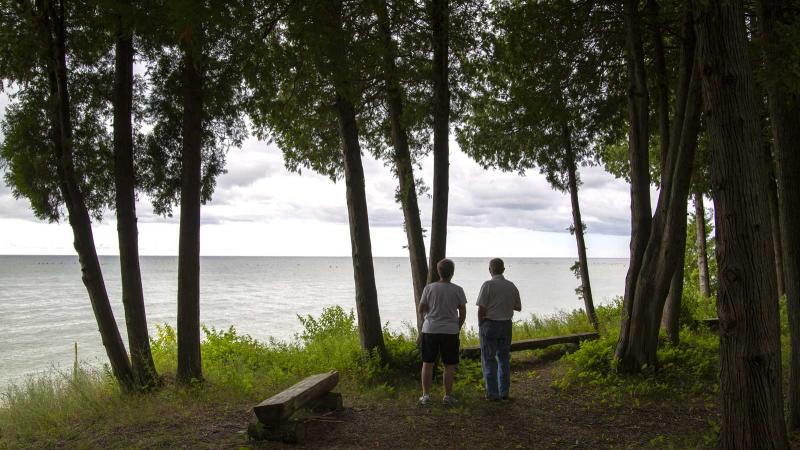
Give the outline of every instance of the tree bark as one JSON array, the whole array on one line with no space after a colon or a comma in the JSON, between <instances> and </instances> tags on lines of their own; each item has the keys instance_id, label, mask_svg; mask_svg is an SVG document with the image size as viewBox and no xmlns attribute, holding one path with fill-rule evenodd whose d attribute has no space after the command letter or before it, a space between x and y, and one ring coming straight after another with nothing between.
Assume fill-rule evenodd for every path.
<instances>
[{"instance_id":1,"label":"tree bark","mask_svg":"<svg viewBox=\"0 0 800 450\"><path fill-rule=\"evenodd\" d=\"M679 252L674 273L670 285L669 292L664 307L662 318L662 327L664 327L668 338L672 345L678 345L680 341L680 314L682 299L682 294L684 283L684 273L686 238L686 225L684 221L683 231L682 235L678 229L677 232L679 241L675 249ZM684 208L683 215L686 216L686 208Z\"/></svg>"},{"instance_id":2,"label":"tree bark","mask_svg":"<svg viewBox=\"0 0 800 450\"><path fill-rule=\"evenodd\" d=\"M589 274L588 261L584 236L584 231L578 196L578 188L576 164L574 152L572 146L570 129L568 125L564 125L563 130L569 190L571 202L574 228L579 260L582 295L588 320L592 325L596 332L600 329L594 306Z\"/></svg>"},{"instance_id":3,"label":"tree bark","mask_svg":"<svg viewBox=\"0 0 800 450\"><path fill-rule=\"evenodd\" d=\"M199 32L199 28L185 33L183 45L183 140L181 160L181 182L178 281L178 315L177 319L178 357L177 378L179 382L184 383L203 379L201 359L200 334L200 227L201 192L202 122L203 112L203 72L199 56L197 52L198 42L191 34Z\"/></svg>"},{"instance_id":4,"label":"tree bark","mask_svg":"<svg viewBox=\"0 0 800 450\"><path fill-rule=\"evenodd\" d=\"M134 57L133 38L130 31L123 28L123 18L118 16L117 23L115 50L115 73L113 98L114 112L114 166L117 226L119 246L122 289L122 298L124 307L132 367L135 383L138 388L147 388L157 384L158 377L151 353L139 260L137 219L135 205L135 192L132 117L133 85L133 61Z\"/></svg>"},{"instance_id":5,"label":"tree bark","mask_svg":"<svg viewBox=\"0 0 800 450\"><path fill-rule=\"evenodd\" d=\"M419 304L428 274L428 269L414 175L408 141L407 131L403 123L403 93L397 76L397 68L395 62L396 48L391 36L391 27L386 0L377 0L376 9L383 48L384 77L394 154L395 173L399 182L398 196L404 213L404 227L406 232L414 293L414 301L417 320L417 330L421 330L422 318L419 312Z\"/></svg>"},{"instance_id":6,"label":"tree bark","mask_svg":"<svg viewBox=\"0 0 800 450\"><path fill-rule=\"evenodd\" d=\"M765 190L766 175L762 161L760 136L752 72L749 61L742 0L714 1L701 5L697 23L699 47L703 70L703 93L711 155L711 168L716 220L717 256L719 268L718 309L720 336L720 388L721 420L718 444L720 448L788 448L782 402L781 363L778 307L768 203Z\"/></svg>"},{"instance_id":7,"label":"tree bark","mask_svg":"<svg viewBox=\"0 0 800 450\"><path fill-rule=\"evenodd\" d=\"M657 368L657 357L658 335L664 307L681 249L677 247L685 232L686 207L699 129L700 112L699 79L699 70L694 61L695 56L694 39L690 22L691 6L687 5L684 27L679 89L677 96L677 105L670 148L664 169L663 181L645 252L637 278L630 313L629 327L621 331L620 342L625 345L618 345L616 354L622 371L634 372L647 368Z\"/></svg>"},{"instance_id":8,"label":"tree bark","mask_svg":"<svg viewBox=\"0 0 800 450\"><path fill-rule=\"evenodd\" d=\"M99 330L113 373L123 391L132 391L134 379L127 353L113 314L103 277L93 238L90 216L82 195L74 167L72 144L72 129L66 60L66 34L63 2L48 2L37 0L36 5L42 19L48 41L50 86L54 107L53 116L55 128L54 137L54 146L59 164L58 168L60 187L67 208L69 222L73 232L74 246L79 257L83 282L86 287Z\"/></svg>"},{"instance_id":9,"label":"tree bark","mask_svg":"<svg viewBox=\"0 0 800 450\"><path fill-rule=\"evenodd\" d=\"M784 231L780 236L784 266L784 275L791 340L790 370L788 399L789 413L788 421L789 429L793 431L800 429L800 236L797 231L800 230L800 218L797 213L800 209L800 185L792 178L800 172L800 93L779 82L780 78L767 83L767 88L776 158L780 226ZM790 2L783 0L762 0L758 2L764 43L767 50L765 60L768 73L777 74L782 73L778 68L787 63L774 51L781 47L781 41L776 28L795 29L800 25L800 13L795 9L790 8Z\"/></svg>"},{"instance_id":10,"label":"tree bark","mask_svg":"<svg viewBox=\"0 0 800 450\"><path fill-rule=\"evenodd\" d=\"M431 19L433 42L432 78L433 86L433 143L434 165L433 196L431 235L428 283L439 280L436 264L446 256L446 247L449 186L449 125L450 103L448 55L449 51L449 0L431 0Z\"/></svg>"},{"instance_id":11,"label":"tree bark","mask_svg":"<svg viewBox=\"0 0 800 450\"><path fill-rule=\"evenodd\" d=\"M696 232L697 236L696 239L698 272L699 276L699 286L701 295L707 298L711 296L709 277L708 254L707 255L706 235L705 210L703 200L703 194L698 191L694 193L694 204L695 210Z\"/></svg>"},{"instance_id":12,"label":"tree bark","mask_svg":"<svg viewBox=\"0 0 800 450\"><path fill-rule=\"evenodd\" d=\"M624 16L626 40L626 51L625 55L628 74L628 86L627 99L630 123L628 151L631 175L631 232L629 269L626 276L620 337L617 346L617 354L628 345L628 335L633 299L635 294L636 282L641 266L651 226L650 183L648 142L649 138L648 108L649 103L644 63L644 56L641 32L641 20L638 8L638 0L624 0Z\"/></svg>"},{"instance_id":13,"label":"tree bark","mask_svg":"<svg viewBox=\"0 0 800 450\"><path fill-rule=\"evenodd\" d=\"M348 214L350 229L352 257L353 262L359 330L362 348L369 351L376 352L385 360L386 352L382 333L375 281L364 178L355 112L352 103L341 95L337 94L335 105L338 119L344 162Z\"/></svg>"}]
</instances>

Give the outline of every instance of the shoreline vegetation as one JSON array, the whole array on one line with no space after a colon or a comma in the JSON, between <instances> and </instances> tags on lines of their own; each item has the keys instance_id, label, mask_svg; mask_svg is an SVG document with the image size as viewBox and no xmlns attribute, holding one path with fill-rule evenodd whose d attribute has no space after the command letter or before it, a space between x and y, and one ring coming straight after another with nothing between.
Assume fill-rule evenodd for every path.
<instances>
[{"instance_id":1,"label":"shoreline vegetation","mask_svg":"<svg viewBox=\"0 0 800 450\"><path fill-rule=\"evenodd\" d=\"M230 329L206 328L201 350L205 382L181 386L175 382L177 341L175 328L160 324L150 346L161 383L149 396L122 393L107 367L98 370L77 364L71 373L46 373L5 389L0 408L0 448L129 448L165 448L177 446L188 448L215 448L260 447L244 435L253 405L310 374L337 369L342 376L339 389L345 396L345 410L316 435L307 436L307 446L360 447L389 446L387 441L366 433L355 441L345 439L338 431L360 421L373 422L391 405L408 413L405 425L422 433L433 432L435 424L427 421L442 415L467 426L495 407L482 401L482 379L479 361L462 359L456 377L455 393L463 402L458 408L421 411L417 407L419 358L414 327L405 332L383 331L389 357L385 362L361 352L355 314L333 306L317 317L297 315L303 327L290 344L273 340L262 342ZM713 300L685 294L680 345L660 345L659 356L660 366L636 375L624 375L615 369L614 351L622 308L621 299L596 307L602 338L576 346L564 345L513 354L512 406L489 414L513 414L521 424L535 420L552 431L555 440L542 447L559 447L558 432L577 425L591 444L610 446L625 442L652 448L713 447L718 432L719 340L715 332L705 329L700 322L716 309ZM627 430L627 442L618 431L605 431L557 417L542 423L542 411L533 411L528 402L552 402L539 408L567 408L568 414L584 415L600 422L653 411L691 428ZM581 309L544 316L533 315L514 323L514 340L577 333L593 329ZM480 444L482 439L523 438L531 429L511 426L488 431L481 437L467 430L458 442ZM462 332L462 346L478 343L476 331L471 329ZM783 342L788 347L788 332L784 312ZM426 446L425 442L408 443L411 447ZM577 401L581 408L563 404Z\"/></svg>"}]
</instances>

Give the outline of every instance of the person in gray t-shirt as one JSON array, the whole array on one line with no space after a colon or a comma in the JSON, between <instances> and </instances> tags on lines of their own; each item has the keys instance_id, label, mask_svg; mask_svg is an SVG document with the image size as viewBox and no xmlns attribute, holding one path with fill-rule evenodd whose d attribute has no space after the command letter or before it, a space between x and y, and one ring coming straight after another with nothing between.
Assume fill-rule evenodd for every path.
<instances>
[{"instance_id":1,"label":"person in gray t-shirt","mask_svg":"<svg viewBox=\"0 0 800 450\"><path fill-rule=\"evenodd\" d=\"M445 367L443 378L445 393L443 400L444 404L453 405L455 401L451 394L455 369L459 361L459 333L466 316L466 297L463 289L450 281L454 272L454 263L448 259L443 259L437 265L440 281L426 285L420 300L419 311L424 320L422 328L421 343L421 354L423 362L421 377L423 394L420 400L420 404L427 404L430 398L429 393L432 382L433 367L437 358L440 354Z\"/></svg>"},{"instance_id":2,"label":"person in gray t-shirt","mask_svg":"<svg viewBox=\"0 0 800 450\"><path fill-rule=\"evenodd\" d=\"M515 311L521 311L521 301L519 291L513 283L505 279L503 275L505 269L502 259L496 258L490 261L489 269L492 279L483 283L479 293L477 302L478 308L479 332L482 366L486 391L486 398L490 400L507 399L510 385L510 347L512 335L512 318Z\"/></svg>"}]
</instances>

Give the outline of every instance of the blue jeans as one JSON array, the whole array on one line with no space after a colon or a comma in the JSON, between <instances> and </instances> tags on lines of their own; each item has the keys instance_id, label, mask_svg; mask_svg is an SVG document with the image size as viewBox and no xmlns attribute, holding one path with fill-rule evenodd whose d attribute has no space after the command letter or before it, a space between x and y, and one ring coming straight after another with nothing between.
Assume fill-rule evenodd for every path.
<instances>
[{"instance_id":1,"label":"blue jeans","mask_svg":"<svg viewBox=\"0 0 800 450\"><path fill-rule=\"evenodd\" d=\"M512 333L512 321L494 321L486 319L479 326L479 330L482 368L485 384L487 399L495 399L508 397L510 382L510 348Z\"/></svg>"}]
</instances>

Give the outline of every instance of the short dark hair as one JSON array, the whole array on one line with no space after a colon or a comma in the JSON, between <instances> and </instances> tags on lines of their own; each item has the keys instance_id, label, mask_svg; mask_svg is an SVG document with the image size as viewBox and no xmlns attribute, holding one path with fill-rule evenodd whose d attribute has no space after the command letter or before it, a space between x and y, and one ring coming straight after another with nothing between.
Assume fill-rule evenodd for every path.
<instances>
[{"instance_id":1,"label":"short dark hair","mask_svg":"<svg viewBox=\"0 0 800 450\"><path fill-rule=\"evenodd\" d=\"M437 270L441 279L449 280L453 276L454 272L454 262L451 260L446 258L441 260L437 264Z\"/></svg>"},{"instance_id":2,"label":"short dark hair","mask_svg":"<svg viewBox=\"0 0 800 450\"><path fill-rule=\"evenodd\" d=\"M489 265L490 271L494 274L503 274L505 269L503 260L499 258L495 258L490 261Z\"/></svg>"}]
</instances>

